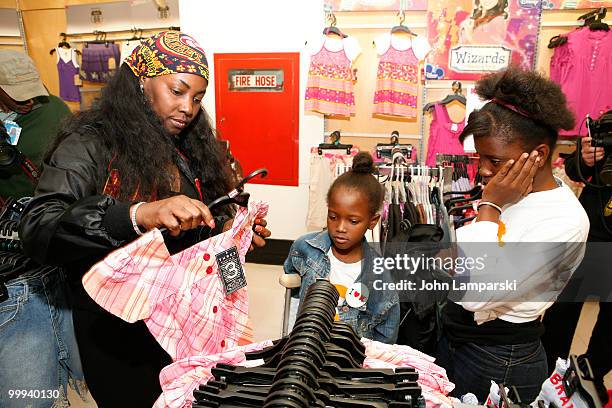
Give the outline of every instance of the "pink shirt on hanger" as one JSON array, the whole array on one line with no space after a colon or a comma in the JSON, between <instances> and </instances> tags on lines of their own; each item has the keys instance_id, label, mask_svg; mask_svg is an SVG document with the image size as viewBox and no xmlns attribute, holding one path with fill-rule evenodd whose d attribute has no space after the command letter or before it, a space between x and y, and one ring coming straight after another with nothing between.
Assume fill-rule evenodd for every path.
<instances>
[{"instance_id":1,"label":"pink shirt on hanger","mask_svg":"<svg viewBox=\"0 0 612 408\"><path fill-rule=\"evenodd\" d=\"M551 63L551 78L560 85L567 98L568 104L576 117L576 127L568 131L563 130L558 133L561 135L587 135L586 126L581 124L587 113L594 119L612 108L612 87L610 83L612 79L612 31L592 31L587 28L583 28L567 34L568 42L556 48Z\"/></svg>"},{"instance_id":2,"label":"pink shirt on hanger","mask_svg":"<svg viewBox=\"0 0 612 408\"><path fill-rule=\"evenodd\" d=\"M244 258L251 244L253 232L252 228L255 218L263 218L267 212L267 203L251 202L248 209L240 207L237 212L231 229L174 255L170 255L159 230L154 229L131 243L111 253L102 261L94 265L82 279L85 290L104 309L128 322L143 320L155 338L174 360L202 354L216 354L235 347L245 332L248 318L248 300L246 288L239 289L227 296L223 283L217 257L221 254L232 253L238 257L233 265L244 264Z\"/></svg>"},{"instance_id":3,"label":"pink shirt on hanger","mask_svg":"<svg viewBox=\"0 0 612 408\"><path fill-rule=\"evenodd\" d=\"M446 106L438 103L434 105L432 116L432 121L430 125L430 130L427 151L426 164L431 167L436 167L436 154L442 154L461 155L465 154L463 146L459 141L459 137L465 126L465 121L453 122L450 117Z\"/></svg>"}]
</instances>

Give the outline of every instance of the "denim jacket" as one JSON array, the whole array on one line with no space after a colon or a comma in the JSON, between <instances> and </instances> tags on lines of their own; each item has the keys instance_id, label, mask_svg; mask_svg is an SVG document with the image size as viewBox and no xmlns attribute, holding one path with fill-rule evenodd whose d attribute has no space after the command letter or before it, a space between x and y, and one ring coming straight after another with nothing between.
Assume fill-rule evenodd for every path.
<instances>
[{"instance_id":1,"label":"denim jacket","mask_svg":"<svg viewBox=\"0 0 612 408\"><path fill-rule=\"evenodd\" d=\"M351 324L359 336L390 344L394 343L397 339L400 315L399 299L397 292L386 290L373 290L373 279L380 279L386 282L391 282L391 275L384 273L375 277L371 271L365 271L368 265L372 264L371 259L375 254L364 238L363 245L364 258L362 262L362 270L358 279L369 288L369 297L363 310L350 307L340 308L338 312L341 321ZM292 246L289 255L284 264L285 273L293 273L300 274L302 280L299 292L300 300L303 300L307 288L318 278L329 278L331 265L327 254L331 247L332 243L327 231L322 231L305 235L296 240Z\"/></svg>"}]
</instances>

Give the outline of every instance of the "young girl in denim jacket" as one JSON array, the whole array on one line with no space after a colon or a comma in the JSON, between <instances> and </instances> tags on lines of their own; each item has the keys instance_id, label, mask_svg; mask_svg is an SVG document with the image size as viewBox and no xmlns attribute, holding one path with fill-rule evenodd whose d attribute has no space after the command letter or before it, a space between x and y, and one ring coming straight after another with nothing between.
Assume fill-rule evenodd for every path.
<instances>
[{"instance_id":1,"label":"young girl in denim jacket","mask_svg":"<svg viewBox=\"0 0 612 408\"><path fill-rule=\"evenodd\" d=\"M367 153L362 152L354 156L352 170L339 176L332 185L327 193L328 213L326 230L305 235L295 241L284 264L285 272L300 274L302 280L298 295L302 301L307 288L318 278L328 279L338 289L340 296L336 318L351 325L359 336L387 343L394 343L397 337L400 311L397 292L381 289L380 283L375 285L375 281L390 282L391 278L387 273L374 274L372 270L372 259L377 255L366 242L365 237L367 230L375 227L379 219L384 193L382 187L372 174L374 170L372 157Z\"/></svg>"}]
</instances>

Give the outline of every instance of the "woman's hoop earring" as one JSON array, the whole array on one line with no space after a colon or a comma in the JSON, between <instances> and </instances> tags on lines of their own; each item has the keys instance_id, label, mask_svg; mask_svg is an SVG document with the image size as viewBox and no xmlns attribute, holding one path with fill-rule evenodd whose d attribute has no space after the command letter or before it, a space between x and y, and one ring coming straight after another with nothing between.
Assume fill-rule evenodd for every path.
<instances>
[{"instance_id":1,"label":"woman's hoop earring","mask_svg":"<svg viewBox=\"0 0 612 408\"><path fill-rule=\"evenodd\" d=\"M144 93L144 86L141 82L140 87L141 94L142 93Z\"/></svg>"}]
</instances>

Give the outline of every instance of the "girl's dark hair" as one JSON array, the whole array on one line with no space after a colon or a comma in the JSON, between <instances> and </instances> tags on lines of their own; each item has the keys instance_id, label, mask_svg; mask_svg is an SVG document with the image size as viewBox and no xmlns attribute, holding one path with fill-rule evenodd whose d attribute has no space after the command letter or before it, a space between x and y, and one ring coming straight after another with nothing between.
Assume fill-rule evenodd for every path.
<instances>
[{"instance_id":1,"label":"girl's dark hair","mask_svg":"<svg viewBox=\"0 0 612 408\"><path fill-rule=\"evenodd\" d=\"M462 142L468 135L472 135L476 138L492 136L500 137L508 143L519 140L527 151L540 144L547 143L553 149L557 139L559 129L572 129L575 123L574 116L567 106L565 96L558 85L534 71L528 71L515 67L511 67L504 71L488 75L484 77L476 83L476 92L483 100L494 100L484 105L480 110L473 111L468 118L468 123L459 138Z\"/></svg>"},{"instance_id":2,"label":"girl's dark hair","mask_svg":"<svg viewBox=\"0 0 612 408\"><path fill-rule=\"evenodd\" d=\"M334 189L341 187L360 191L364 194L368 201L369 214L374 215L379 211L382 205L384 196L383 188L380 184L372 175L375 170L373 160L370 154L366 152L359 152L353 159L352 170L341 175L333 182L328 192L327 197L328 203Z\"/></svg>"},{"instance_id":3,"label":"girl's dark hair","mask_svg":"<svg viewBox=\"0 0 612 408\"><path fill-rule=\"evenodd\" d=\"M227 193L230 189L230 175L223 152L212 128L207 114L202 110L178 136L172 136L164 129L160 120L141 92L138 79L124 63L102 91L101 97L91 109L75 114L63 127L45 157L45 161L49 159L59 144L71 134L95 134L99 139L105 163L100 165L100 178L103 184L98 187L98 193L102 193L107 176L109 163L112 159L112 168L118 170L121 183L119 198L127 201L137 190L145 197L155 191L159 199L169 196L172 176L169 166L176 162L177 148L187 158L194 177L198 177L202 182L203 201L208 202Z\"/></svg>"}]
</instances>

